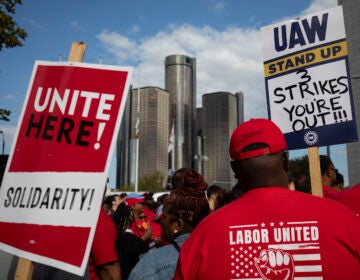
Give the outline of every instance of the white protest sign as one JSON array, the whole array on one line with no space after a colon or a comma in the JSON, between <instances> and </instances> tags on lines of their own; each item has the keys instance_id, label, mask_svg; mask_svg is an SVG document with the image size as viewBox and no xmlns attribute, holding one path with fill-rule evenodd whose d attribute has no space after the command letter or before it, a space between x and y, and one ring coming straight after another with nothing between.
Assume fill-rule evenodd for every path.
<instances>
[{"instance_id":1,"label":"white protest sign","mask_svg":"<svg viewBox=\"0 0 360 280\"><path fill-rule=\"evenodd\" d=\"M357 141L357 134L350 79L347 47L343 17L342 7L340 6L301 18L267 26L261 29L263 45L264 69L269 117L281 128L285 135L289 149L305 148L313 146L320 146Z\"/></svg>"},{"instance_id":2,"label":"white protest sign","mask_svg":"<svg viewBox=\"0 0 360 280\"><path fill-rule=\"evenodd\" d=\"M106 184L107 175L129 88L133 68L70 62L57 63L37 61L34 67L22 113L0 191L0 248L24 258L58 267L76 274L82 274L86 267Z\"/></svg>"}]
</instances>

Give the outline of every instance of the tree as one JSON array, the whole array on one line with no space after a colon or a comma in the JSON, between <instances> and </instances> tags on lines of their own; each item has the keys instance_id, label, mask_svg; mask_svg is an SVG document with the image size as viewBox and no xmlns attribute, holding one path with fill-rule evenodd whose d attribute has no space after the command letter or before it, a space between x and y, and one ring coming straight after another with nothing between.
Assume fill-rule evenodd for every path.
<instances>
[{"instance_id":1,"label":"tree","mask_svg":"<svg viewBox=\"0 0 360 280\"><path fill-rule=\"evenodd\" d=\"M18 46L24 46L22 41L26 39L27 35L26 31L22 27L21 29L13 19L13 15L15 14L15 7L17 4L22 5L22 0L1 0L0 3L0 52L3 47L8 48L12 48Z\"/></svg>"},{"instance_id":2,"label":"tree","mask_svg":"<svg viewBox=\"0 0 360 280\"><path fill-rule=\"evenodd\" d=\"M11 111L4 109L0 109L0 120L6 121L10 121L9 116L11 113Z\"/></svg>"},{"instance_id":3,"label":"tree","mask_svg":"<svg viewBox=\"0 0 360 280\"><path fill-rule=\"evenodd\" d=\"M293 180L296 190L307 193L311 193L311 183L309 166L308 157L307 155L303 155L305 156L295 158L290 160L289 161L289 175L291 180Z\"/></svg>"},{"instance_id":4,"label":"tree","mask_svg":"<svg viewBox=\"0 0 360 280\"><path fill-rule=\"evenodd\" d=\"M138 190L144 192L162 192L166 191L164 186L165 176L160 171L156 171L153 173L145 175L140 179L139 178ZM119 190L124 191L134 191L134 185L129 185L125 186L124 186Z\"/></svg>"},{"instance_id":5,"label":"tree","mask_svg":"<svg viewBox=\"0 0 360 280\"><path fill-rule=\"evenodd\" d=\"M140 191L153 192L160 192L165 191L164 184L165 176L159 171L155 171L154 173L145 175L139 181L139 189Z\"/></svg>"}]
</instances>

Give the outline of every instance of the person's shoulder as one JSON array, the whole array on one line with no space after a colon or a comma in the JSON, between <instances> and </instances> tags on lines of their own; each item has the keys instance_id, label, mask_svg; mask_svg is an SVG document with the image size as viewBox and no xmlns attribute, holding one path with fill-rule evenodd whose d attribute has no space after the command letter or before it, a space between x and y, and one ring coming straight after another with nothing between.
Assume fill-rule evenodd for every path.
<instances>
[{"instance_id":1,"label":"person's shoulder","mask_svg":"<svg viewBox=\"0 0 360 280\"><path fill-rule=\"evenodd\" d=\"M332 199L344 205L350 209L358 215L360 215L360 184L358 184L354 186L340 191L333 195Z\"/></svg>"},{"instance_id":2,"label":"person's shoulder","mask_svg":"<svg viewBox=\"0 0 360 280\"><path fill-rule=\"evenodd\" d=\"M139 260L133 270L132 274L142 275L149 274L153 273L158 270L159 267L163 267L167 264L171 262L177 263L178 253L172 245L166 245L159 248L153 249L139 256Z\"/></svg>"},{"instance_id":3,"label":"person's shoulder","mask_svg":"<svg viewBox=\"0 0 360 280\"><path fill-rule=\"evenodd\" d=\"M357 184L351 187L347 188L346 188L338 192L333 196L335 197L349 197L354 196L359 197L360 195L360 184Z\"/></svg>"}]
</instances>

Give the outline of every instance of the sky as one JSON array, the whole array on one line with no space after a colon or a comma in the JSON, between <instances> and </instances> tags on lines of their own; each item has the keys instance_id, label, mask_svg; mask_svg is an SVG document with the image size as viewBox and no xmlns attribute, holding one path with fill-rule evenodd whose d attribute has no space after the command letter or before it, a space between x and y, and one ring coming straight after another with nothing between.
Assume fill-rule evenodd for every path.
<instances>
[{"instance_id":1,"label":"sky","mask_svg":"<svg viewBox=\"0 0 360 280\"><path fill-rule=\"evenodd\" d=\"M227 91L233 93L240 91L244 92L244 110L245 120L260 117L267 118L266 98L261 47L260 27L320 11L337 5L337 0L254 0L250 1L228 0L184 0L180 1L158 0L151 1L145 0L68 1L28 0L16 7L15 21L29 34L22 47L0 50L0 108L5 108L11 111L10 122L0 121L0 128L5 134L5 154L9 153L20 116L33 66L36 60L52 61L67 60L72 42L84 42L87 46L83 62L135 67L131 83L135 87L153 86L164 88L164 60L166 56L174 54L185 54L196 58L197 74L197 107L201 107L201 96L205 93L220 91ZM346 186L348 182L346 144L330 146L330 155L335 165L344 176ZM116 162L113 152L109 173L109 187L114 187L116 182ZM307 154L305 150L290 151L290 159ZM326 154L326 147L320 147L319 154Z\"/></svg>"}]
</instances>

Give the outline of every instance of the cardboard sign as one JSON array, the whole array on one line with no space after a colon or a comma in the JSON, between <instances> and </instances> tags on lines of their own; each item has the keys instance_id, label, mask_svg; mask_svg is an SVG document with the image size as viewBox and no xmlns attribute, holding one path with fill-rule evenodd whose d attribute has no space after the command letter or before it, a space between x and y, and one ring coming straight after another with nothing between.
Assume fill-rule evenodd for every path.
<instances>
[{"instance_id":1,"label":"cardboard sign","mask_svg":"<svg viewBox=\"0 0 360 280\"><path fill-rule=\"evenodd\" d=\"M132 72L131 68L70 62L58 63L36 61L22 114L0 191L0 248L11 253L34 261L52 265L76 274L82 274L87 264L93 238L104 192L110 161L124 109Z\"/></svg>"},{"instance_id":2,"label":"cardboard sign","mask_svg":"<svg viewBox=\"0 0 360 280\"><path fill-rule=\"evenodd\" d=\"M291 20L261 28L263 45L264 69L269 117L280 127L286 138L289 149L295 149L353 142L358 140L349 69L348 55L342 8L340 6L295 20Z\"/></svg>"}]
</instances>

